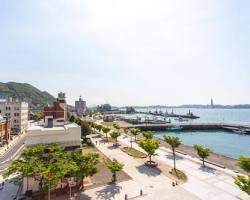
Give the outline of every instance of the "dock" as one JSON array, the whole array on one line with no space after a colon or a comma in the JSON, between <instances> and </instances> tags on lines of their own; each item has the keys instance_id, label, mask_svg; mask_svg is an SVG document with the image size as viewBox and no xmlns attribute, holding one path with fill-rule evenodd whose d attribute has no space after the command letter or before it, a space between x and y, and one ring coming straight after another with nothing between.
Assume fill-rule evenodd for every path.
<instances>
[{"instance_id":1,"label":"dock","mask_svg":"<svg viewBox=\"0 0 250 200\"><path fill-rule=\"evenodd\" d=\"M201 117L194 115L193 114L189 112L189 113L184 115L184 114L168 113L156 112L158 113L154 112L147 112L137 111L136 114L143 114L156 116L163 117L168 118L166 117L173 118L182 118L193 119L197 119Z\"/></svg>"},{"instance_id":2,"label":"dock","mask_svg":"<svg viewBox=\"0 0 250 200\"><path fill-rule=\"evenodd\" d=\"M244 129L246 132L246 134L250 134L250 125L235 124L225 123L172 123L152 124L144 123L142 124L136 124L132 125L132 124L125 127L123 128L138 128L144 131L150 130L153 131L159 131L164 130L178 126L182 128L182 130L222 130L231 131L240 129Z\"/></svg>"}]
</instances>

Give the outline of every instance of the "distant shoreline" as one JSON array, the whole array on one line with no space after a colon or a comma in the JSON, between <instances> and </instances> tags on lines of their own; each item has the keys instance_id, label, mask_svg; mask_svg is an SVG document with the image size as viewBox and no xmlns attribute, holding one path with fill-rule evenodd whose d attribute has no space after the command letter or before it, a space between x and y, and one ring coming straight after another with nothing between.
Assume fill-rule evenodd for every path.
<instances>
[{"instance_id":1,"label":"distant shoreline","mask_svg":"<svg viewBox=\"0 0 250 200\"><path fill-rule=\"evenodd\" d=\"M250 104L245 104L247 105L216 105L212 106L206 105L190 105L174 106L159 106L161 105L153 106L134 106L135 109L158 109L162 108L173 109L178 108L195 109L250 109ZM125 107L119 107L122 108L127 108Z\"/></svg>"}]
</instances>

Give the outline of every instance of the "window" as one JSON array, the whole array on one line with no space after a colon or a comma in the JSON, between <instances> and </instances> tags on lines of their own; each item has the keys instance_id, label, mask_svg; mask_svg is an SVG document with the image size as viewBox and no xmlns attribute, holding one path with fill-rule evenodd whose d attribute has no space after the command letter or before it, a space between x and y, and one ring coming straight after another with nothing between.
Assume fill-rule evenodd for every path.
<instances>
[{"instance_id":1,"label":"window","mask_svg":"<svg viewBox=\"0 0 250 200\"><path fill-rule=\"evenodd\" d=\"M19 113L14 113L14 116L17 117L19 116Z\"/></svg>"},{"instance_id":2,"label":"window","mask_svg":"<svg viewBox=\"0 0 250 200\"><path fill-rule=\"evenodd\" d=\"M5 110L6 108L6 112L7 110L11 110L11 108L6 106Z\"/></svg>"}]
</instances>

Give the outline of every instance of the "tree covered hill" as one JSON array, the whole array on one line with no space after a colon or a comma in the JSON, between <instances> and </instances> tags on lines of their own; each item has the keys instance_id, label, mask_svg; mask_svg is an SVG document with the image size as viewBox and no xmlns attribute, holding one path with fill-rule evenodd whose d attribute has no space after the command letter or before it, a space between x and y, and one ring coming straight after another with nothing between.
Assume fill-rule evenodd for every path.
<instances>
[{"instance_id":1,"label":"tree covered hill","mask_svg":"<svg viewBox=\"0 0 250 200\"><path fill-rule=\"evenodd\" d=\"M49 104L53 104L53 102L55 99L52 95L45 91L41 91L35 87L29 84L25 83L10 82L4 83L0 82L0 96L8 97L17 98L21 100L25 100L34 105L40 104L42 106Z\"/></svg>"}]
</instances>

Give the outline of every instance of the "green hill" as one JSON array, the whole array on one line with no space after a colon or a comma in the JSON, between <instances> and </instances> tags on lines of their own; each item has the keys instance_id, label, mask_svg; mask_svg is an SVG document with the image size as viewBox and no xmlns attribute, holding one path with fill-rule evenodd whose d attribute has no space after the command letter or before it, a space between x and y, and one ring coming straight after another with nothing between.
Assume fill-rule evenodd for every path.
<instances>
[{"instance_id":1,"label":"green hill","mask_svg":"<svg viewBox=\"0 0 250 200\"><path fill-rule=\"evenodd\" d=\"M17 98L21 100L25 100L34 105L40 104L42 106L49 104L52 104L55 99L54 97L47 92L45 91L41 91L35 87L29 84L25 83L20 83L12 82L4 83L0 82L0 96L8 97Z\"/></svg>"}]
</instances>

